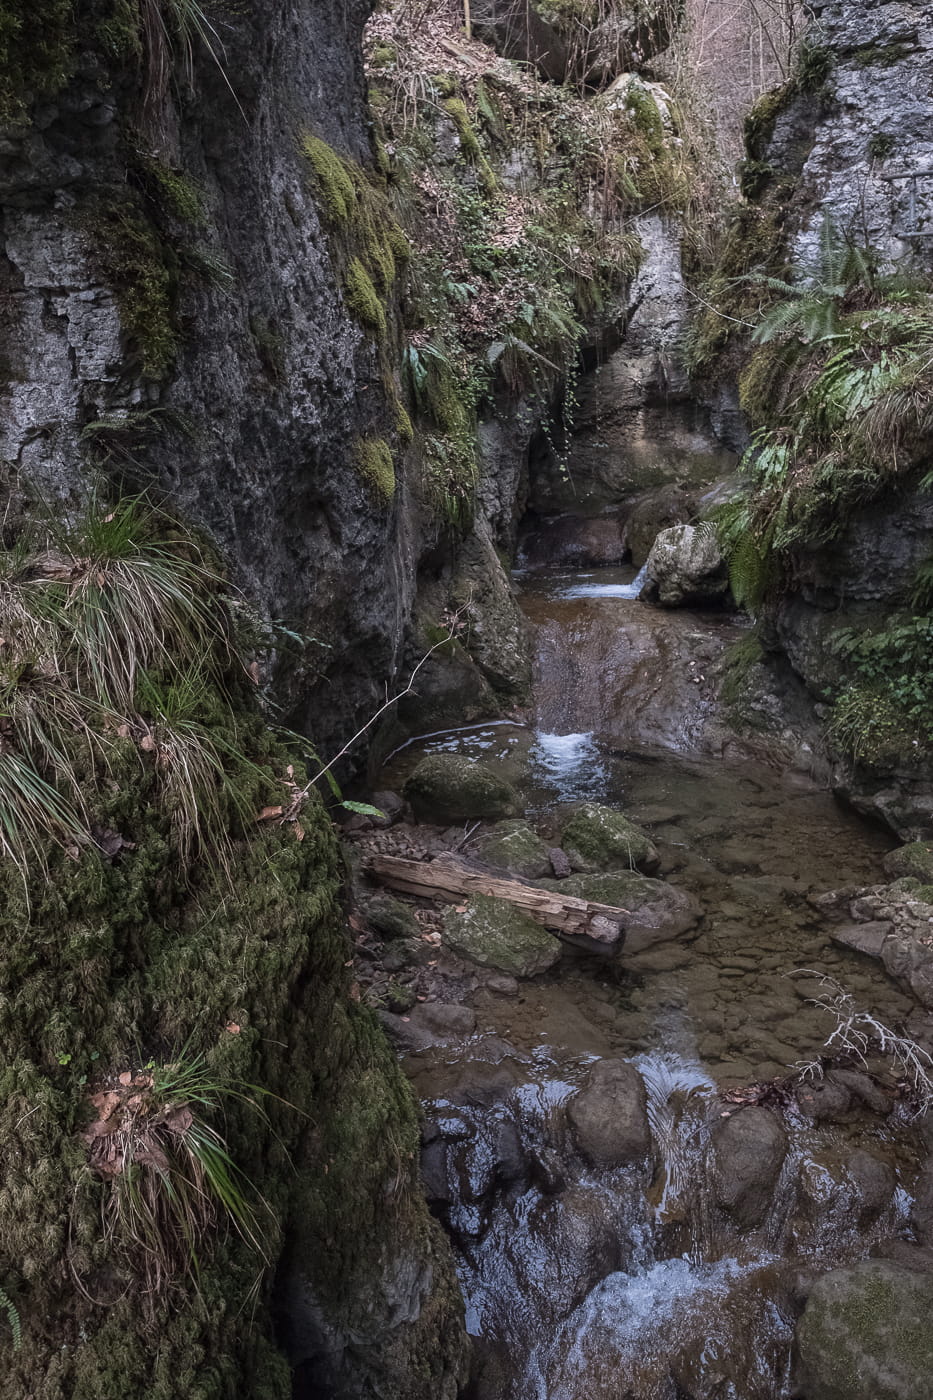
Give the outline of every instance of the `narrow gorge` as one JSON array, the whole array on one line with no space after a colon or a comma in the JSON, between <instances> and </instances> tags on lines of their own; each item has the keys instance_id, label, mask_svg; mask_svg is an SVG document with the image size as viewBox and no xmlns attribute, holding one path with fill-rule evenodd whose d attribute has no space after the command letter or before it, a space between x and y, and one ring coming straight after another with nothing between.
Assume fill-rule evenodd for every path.
<instances>
[{"instance_id":1,"label":"narrow gorge","mask_svg":"<svg viewBox=\"0 0 933 1400\"><path fill-rule=\"evenodd\" d=\"M0 461L3 489L0 603L0 1400L930 1400L933 1376L933 38L929 6L904 0L382 0L5 0L0 6Z\"/></svg>"}]
</instances>

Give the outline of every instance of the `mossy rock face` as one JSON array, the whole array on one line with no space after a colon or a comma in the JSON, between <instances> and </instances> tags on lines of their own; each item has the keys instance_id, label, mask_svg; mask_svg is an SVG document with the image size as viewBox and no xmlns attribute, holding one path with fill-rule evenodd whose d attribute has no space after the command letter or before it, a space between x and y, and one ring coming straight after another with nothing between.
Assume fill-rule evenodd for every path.
<instances>
[{"instance_id":1,"label":"mossy rock face","mask_svg":"<svg viewBox=\"0 0 933 1400\"><path fill-rule=\"evenodd\" d=\"M477 846L477 855L486 863L515 876L530 879L537 879L549 876L552 872L547 846L525 821L500 822Z\"/></svg>"},{"instance_id":2,"label":"mossy rock face","mask_svg":"<svg viewBox=\"0 0 933 1400\"><path fill-rule=\"evenodd\" d=\"M909 843L890 852L885 856L883 863L885 873L892 879L900 879L908 877L918 880L924 885L933 884L933 842L916 841Z\"/></svg>"},{"instance_id":3,"label":"mossy rock face","mask_svg":"<svg viewBox=\"0 0 933 1400\"><path fill-rule=\"evenodd\" d=\"M560 959L561 949L558 939L507 901L483 895L476 895L470 899L464 911L450 910L445 917L444 943L450 948L471 962L519 977L532 977L545 972Z\"/></svg>"},{"instance_id":4,"label":"mossy rock face","mask_svg":"<svg viewBox=\"0 0 933 1400\"><path fill-rule=\"evenodd\" d=\"M493 820L517 816L522 808L518 793L487 764L452 754L433 754L421 761L404 785L404 796L412 804L417 820L442 824L476 820Z\"/></svg>"},{"instance_id":5,"label":"mossy rock face","mask_svg":"<svg viewBox=\"0 0 933 1400\"><path fill-rule=\"evenodd\" d=\"M599 804L587 803L576 809L563 827L562 845L575 871L586 873L637 868L647 871L657 870L659 863L658 853L646 834L636 825L619 812Z\"/></svg>"},{"instance_id":6,"label":"mossy rock face","mask_svg":"<svg viewBox=\"0 0 933 1400\"><path fill-rule=\"evenodd\" d=\"M933 1278L879 1258L833 1271L819 1279L811 1292L796 1334L798 1384L808 1400L929 1400L933 1371L933 1328L929 1325L933 1304Z\"/></svg>"}]
</instances>

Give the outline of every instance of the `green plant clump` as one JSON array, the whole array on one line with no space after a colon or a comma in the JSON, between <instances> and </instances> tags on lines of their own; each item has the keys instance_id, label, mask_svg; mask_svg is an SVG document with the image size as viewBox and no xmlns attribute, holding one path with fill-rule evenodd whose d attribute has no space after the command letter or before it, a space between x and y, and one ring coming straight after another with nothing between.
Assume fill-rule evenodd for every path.
<instances>
[{"instance_id":1,"label":"green plant clump","mask_svg":"<svg viewBox=\"0 0 933 1400\"><path fill-rule=\"evenodd\" d=\"M352 258L345 269L343 286L347 306L354 318L380 341L385 339L387 331L386 313L369 273L359 258Z\"/></svg>"},{"instance_id":2,"label":"green plant clump","mask_svg":"<svg viewBox=\"0 0 933 1400\"><path fill-rule=\"evenodd\" d=\"M114 290L122 326L138 355L141 371L148 378L163 379L170 371L178 351L180 338L175 307L178 281L178 258L134 199L113 197L93 203L80 218L92 257L99 263L103 277Z\"/></svg>"},{"instance_id":3,"label":"green plant clump","mask_svg":"<svg viewBox=\"0 0 933 1400\"><path fill-rule=\"evenodd\" d=\"M355 460L359 473L378 499L385 504L390 504L394 496L396 483L394 464L391 448L383 439L376 437L358 439L355 449Z\"/></svg>"}]
</instances>

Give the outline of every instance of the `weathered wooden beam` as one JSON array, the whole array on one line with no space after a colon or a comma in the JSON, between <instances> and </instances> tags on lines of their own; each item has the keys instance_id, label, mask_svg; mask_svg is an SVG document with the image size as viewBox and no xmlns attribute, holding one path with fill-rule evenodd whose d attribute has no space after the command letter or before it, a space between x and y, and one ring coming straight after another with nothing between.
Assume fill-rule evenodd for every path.
<instances>
[{"instance_id":1,"label":"weathered wooden beam","mask_svg":"<svg viewBox=\"0 0 933 1400\"><path fill-rule=\"evenodd\" d=\"M472 894L481 894L506 900L522 910L530 917L551 931L575 937L585 937L603 944L617 944L621 941L629 911L540 888L520 880L491 875L454 856L441 855L429 862L377 854L367 859L366 870L379 882L404 893L454 902Z\"/></svg>"}]
</instances>

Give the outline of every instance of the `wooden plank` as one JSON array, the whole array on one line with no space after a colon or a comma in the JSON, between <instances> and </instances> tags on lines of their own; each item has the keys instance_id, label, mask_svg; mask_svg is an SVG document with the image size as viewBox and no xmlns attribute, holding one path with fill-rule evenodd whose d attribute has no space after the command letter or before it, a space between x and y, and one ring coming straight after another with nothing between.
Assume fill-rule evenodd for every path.
<instances>
[{"instance_id":1,"label":"wooden plank","mask_svg":"<svg viewBox=\"0 0 933 1400\"><path fill-rule=\"evenodd\" d=\"M620 944L624 933L624 921L630 914L626 910L539 888L521 880L494 876L454 856L440 855L430 863L377 854L367 860L366 869L378 881L403 893L454 902L472 894L482 894L506 900L520 908L534 920L552 931L576 937L585 937L605 945Z\"/></svg>"}]
</instances>

